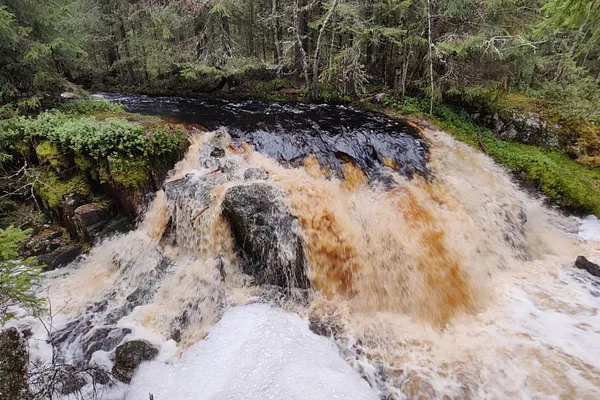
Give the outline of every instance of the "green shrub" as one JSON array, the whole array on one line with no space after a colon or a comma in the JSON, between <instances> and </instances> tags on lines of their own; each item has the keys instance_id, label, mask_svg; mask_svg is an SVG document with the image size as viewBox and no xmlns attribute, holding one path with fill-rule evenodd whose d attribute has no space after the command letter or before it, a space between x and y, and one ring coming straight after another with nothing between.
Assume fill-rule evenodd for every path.
<instances>
[{"instance_id":1,"label":"green shrub","mask_svg":"<svg viewBox=\"0 0 600 400\"><path fill-rule=\"evenodd\" d=\"M109 102L103 99L82 99L80 100L71 100L62 104L57 108L61 111L68 114L77 115L90 115L104 113L125 114L122 106L118 104Z\"/></svg>"},{"instance_id":2,"label":"green shrub","mask_svg":"<svg viewBox=\"0 0 600 400\"><path fill-rule=\"evenodd\" d=\"M39 279L41 271L40 267L36 266L36 262L34 258L30 258L23 260L18 260L18 244L28 238L30 231L25 231L11 226L5 229L0 229L0 320L2 324L14 317L10 312L10 308L14 306L24 307L30 311L36 312L42 307L42 301L38 299L33 290Z\"/></svg>"}]
</instances>

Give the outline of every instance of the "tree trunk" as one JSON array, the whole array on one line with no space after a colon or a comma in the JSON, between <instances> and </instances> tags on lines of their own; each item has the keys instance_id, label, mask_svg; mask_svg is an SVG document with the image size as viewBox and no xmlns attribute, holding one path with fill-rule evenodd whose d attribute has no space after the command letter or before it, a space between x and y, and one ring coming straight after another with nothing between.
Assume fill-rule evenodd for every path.
<instances>
[{"instance_id":1,"label":"tree trunk","mask_svg":"<svg viewBox=\"0 0 600 400\"><path fill-rule=\"evenodd\" d=\"M124 22L122 18L119 18L118 21L119 22L118 29L120 37L122 50L123 50L124 61L124 65L126 70L128 83L132 84L134 82L135 74L133 68L131 56L128 43Z\"/></svg>"},{"instance_id":2,"label":"tree trunk","mask_svg":"<svg viewBox=\"0 0 600 400\"><path fill-rule=\"evenodd\" d=\"M431 4L431 0L427 0L426 6L427 6L426 13L427 11L428 29L428 47L429 51L428 52L429 64L430 86L431 91L430 96L430 108L429 112L431 116L433 113L434 96L435 88L434 84L433 67L433 57L432 50L433 52L432 31Z\"/></svg>"},{"instance_id":3,"label":"tree trunk","mask_svg":"<svg viewBox=\"0 0 600 400\"><path fill-rule=\"evenodd\" d=\"M306 87L310 89L310 83L308 69L309 71L307 50L304 49L302 36L300 36L299 21L300 16L299 15L300 12L299 7L299 0L295 0L294 4L294 8L293 17L295 24L295 32L297 49L300 53L300 57L301 69L303 72Z\"/></svg>"},{"instance_id":4,"label":"tree trunk","mask_svg":"<svg viewBox=\"0 0 600 400\"><path fill-rule=\"evenodd\" d=\"M256 57L256 54L254 40L254 23L255 17L254 4L254 0L249 0L250 21L249 30L249 36L248 40L249 52L251 57Z\"/></svg>"},{"instance_id":5,"label":"tree trunk","mask_svg":"<svg viewBox=\"0 0 600 400\"><path fill-rule=\"evenodd\" d=\"M283 63L283 56L281 46L281 38L282 34L281 29L281 25L279 15L279 9L278 5L277 0L271 0L273 24L272 29L273 29L274 47L275 50L274 55L274 61L277 67L277 76L279 77L281 72L281 68Z\"/></svg>"},{"instance_id":6,"label":"tree trunk","mask_svg":"<svg viewBox=\"0 0 600 400\"><path fill-rule=\"evenodd\" d=\"M226 58L231 58L232 54L232 50L230 34L230 25L229 18L224 14L221 18L222 37L222 41L223 51Z\"/></svg>"},{"instance_id":7,"label":"tree trunk","mask_svg":"<svg viewBox=\"0 0 600 400\"><path fill-rule=\"evenodd\" d=\"M294 62L296 70L303 71L304 65L304 58L309 51L308 24L308 19L306 7L307 7L307 0L299 0L296 4L296 12L297 14L295 18L296 30L298 38L294 47Z\"/></svg>"},{"instance_id":8,"label":"tree trunk","mask_svg":"<svg viewBox=\"0 0 600 400\"><path fill-rule=\"evenodd\" d=\"M330 8L320 29L317 39L316 46L314 52L313 62L312 81L312 97L314 100L318 99L319 92L318 94L319 62L319 58L321 47L322 38L328 24L328 23L332 16L338 3L338 0L333 0L330 6Z\"/></svg>"}]
</instances>

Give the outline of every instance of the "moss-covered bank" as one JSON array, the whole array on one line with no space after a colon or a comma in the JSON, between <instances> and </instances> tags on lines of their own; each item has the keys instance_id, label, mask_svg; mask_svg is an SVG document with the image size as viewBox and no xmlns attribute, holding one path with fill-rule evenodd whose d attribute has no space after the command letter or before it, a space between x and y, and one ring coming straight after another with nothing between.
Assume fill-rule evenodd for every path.
<instances>
[{"instance_id":1,"label":"moss-covered bank","mask_svg":"<svg viewBox=\"0 0 600 400\"><path fill-rule=\"evenodd\" d=\"M18 202L32 197L55 222L65 224L75 206L91 202L106 204L114 211L134 217L144 193L157 190L169 169L183 156L188 144L186 126L166 123L155 117L127 114L117 105L98 100L81 100L69 102L55 109L43 112L36 116L12 118L0 121L0 158L2 162L3 176L14 176L0 181L2 192L10 194L2 198L4 203L9 201ZM0 203L0 211L4 211Z\"/></svg>"},{"instance_id":2,"label":"moss-covered bank","mask_svg":"<svg viewBox=\"0 0 600 400\"><path fill-rule=\"evenodd\" d=\"M573 159L565 152L558 148L528 145L501 140L494 135L492 131L474 123L467 117L447 106L441 105L436 107L432 117L423 111L428 107L415 99L408 98L401 102L389 99L384 102L386 108L377 108L392 117L399 117L403 115L415 115L428 120L460 140L486 153L513 174L520 181L535 187L552 201L564 208L574 212L589 213L600 216L600 168L589 167Z\"/></svg>"}]
</instances>

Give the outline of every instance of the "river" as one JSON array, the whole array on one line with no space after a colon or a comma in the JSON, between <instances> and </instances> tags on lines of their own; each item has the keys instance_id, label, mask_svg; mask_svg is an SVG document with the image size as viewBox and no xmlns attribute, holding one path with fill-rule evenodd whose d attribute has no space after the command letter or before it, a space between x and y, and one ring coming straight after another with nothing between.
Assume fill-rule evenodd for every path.
<instances>
[{"instance_id":1,"label":"river","mask_svg":"<svg viewBox=\"0 0 600 400\"><path fill-rule=\"evenodd\" d=\"M572 267L579 254L600 262L600 224L593 217L583 220L561 214L519 189L508 174L485 155L434 129L421 129L352 107L254 102L230 102L104 94L109 100L122 102L131 110L204 126L195 133L186 157L174 167L135 231L108 239L94 247L82 261L46 275L44 286L55 312L45 325L62 334L59 355L68 362L89 361L110 370L114 362L114 347L85 354L100 327L126 341L142 338L159 347L158 357L140 366L130 385L120 383L100 385L86 395L109 399L156 399L600 399L600 292L597 279ZM277 288L249 276L221 207L229 189L258 183L243 176L255 167L267 172L264 183L275 188L294 218L292 230L301 238L309 287ZM44 365L54 357L45 328L31 320L34 330L30 343L32 361ZM213 149L226 150L215 160ZM289 234L274 227L276 235Z\"/></svg>"}]
</instances>

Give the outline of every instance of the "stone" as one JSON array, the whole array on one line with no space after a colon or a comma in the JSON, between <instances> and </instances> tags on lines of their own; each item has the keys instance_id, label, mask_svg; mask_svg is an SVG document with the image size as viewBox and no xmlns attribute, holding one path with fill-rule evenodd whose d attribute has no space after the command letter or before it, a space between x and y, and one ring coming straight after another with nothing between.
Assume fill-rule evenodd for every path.
<instances>
[{"instance_id":1,"label":"stone","mask_svg":"<svg viewBox=\"0 0 600 400\"><path fill-rule=\"evenodd\" d=\"M135 341L127 342L117 347L115 353L115 363L112 372L114 377L120 381L126 383L130 382L137 368L142 362L153 360L158 354L158 349L147 341L141 340L137 340Z\"/></svg>"},{"instance_id":2,"label":"stone","mask_svg":"<svg viewBox=\"0 0 600 400\"><path fill-rule=\"evenodd\" d=\"M24 258L46 254L66 245L69 241L63 237L63 232L52 228L48 228L41 231L24 241L19 247L19 254Z\"/></svg>"},{"instance_id":3,"label":"stone","mask_svg":"<svg viewBox=\"0 0 600 400\"><path fill-rule=\"evenodd\" d=\"M112 220L110 220L102 229L97 235L97 239L101 239L106 238L119 233L127 233L133 229L133 225L131 221L128 217L122 217Z\"/></svg>"},{"instance_id":4,"label":"stone","mask_svg":"<svg viewBox=\"0 0 600 400\"><path fill-rule=\"evenodd\" d=\"M83 251L83 246L79 244L75 244L58 248L53 251L49 253L43 254L38 256L37 260L40 265L46 265L43 269L45 271L52 271L59 268L63 267L71 263L80 256Z\"/></svg>"},{"instance_id":5,"label":"stone","mask_svg":"<svg viewBox=\"0 0 600 400\"><path fill-rule=\"evenodd\" d=\"M34 398L29 391L27 376L27 370L29 359L26 342L21 336L16 328L10 328L0 332L0 399L23 400L30 400Z\"/></svg>"},{"instance_id":6,"label":"stone","mask_svg":"<svg viewBox=\"0 0 600 400\"><path fill-rule=\"evenodd\" d=\"M74 210L74 219L80 238L90 241L97 237L102 230L108 223L111 217L107 209L101 205L96 203L91 203L80 206Z\"/></svg>"},{"instance_id":7,"label":"stone","mask_svg":"<svg viewBox=\"0 0 600 400\"><path fill-rule=\"evenodd\" d=\"M248 181L255 180L268 180L269 176L268 172L262 168L249 168L245 170L244 175L244 180Z\"/></svg>"},{"instance_id":8,"label":"stone","mask_svg":"<svg viewBox=\"0 0 600 400\"><path fill-rule=\"evenodd\" d=\"M495 135L502 140L513 141L525 144L551 146L558 146L560 134L562 127L555 124L550 124L537 112L518 110L502 110L491 115L484 113L475 113L471 115L476 122L487 126L492 129Z\"/></svg>"},{"instance_id":9,"label":"stone","mask_svg":"<svg viewBox=\"0 0 600 400\"><path fill-rule=\"evenodd\" d=\"M284 201L285 193L280 189L265 183L260 182L247 185L236 186L227 190L222 204L224 217L229 221L242 261L242 267L244 272L256 278L260 284L273 285L289 288L305 288L309 286L305 271L306 265L304 246L299 224Z\"/></svg>"},{"instance_id":10,"label":"stone","mask_svg":"<svg viewBox=\"0 0 600 400\"><path fill-rule=\"evenodd\" d=\"M372 99L372 103L377 104L381 104L388 95L385 93L377 93Z\"/></svg>"},{"instance_id":11,"label":"stone","mask_svg":"<svg viewBox=\"0 0 600 400\"><path fill-rule=\"evenodd\" d=\"M117 328L109 326L107 327L96 327L84 336L83 341L82 348L84 352L84 357L86 361L89 361L94 353L101 350L107 352L112 350L119 345L126 335L130 334L131 330L127 328Z\"/></svg>"},{"instance_id":12,"label":"stone","mask_svg":"<svg viewBox=\"0 0 600 400\"><path fill-rule=\"evenodd\" d=\"M225 156L225 151L224 149L219 147L216 147L211 151L210 156L214 158L221 158Z\"/></svg>"},{"instance_id":13,"label":"stone","mask_svg":"<svg viewBox=\"0 0 600 400\"><path fill-rule=\"evenodd\" d=\"M586 271L590 274L596 277L600 277L600 266L592 262L591 262L584 257L580 256L576 259L575 263L575 267Z\"/></svg>"}]
</instances>

